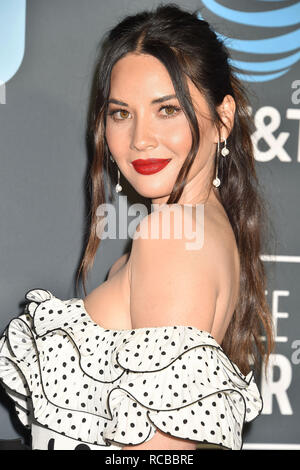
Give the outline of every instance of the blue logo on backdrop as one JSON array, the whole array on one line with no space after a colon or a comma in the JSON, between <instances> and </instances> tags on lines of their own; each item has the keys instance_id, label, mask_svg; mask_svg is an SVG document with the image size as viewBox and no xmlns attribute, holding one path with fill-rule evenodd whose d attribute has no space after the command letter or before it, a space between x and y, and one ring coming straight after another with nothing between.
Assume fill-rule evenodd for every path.
<instances>
[{"instance_id":1,"label":"blue logo on backdrop","mask_svg":"<svg viewBox=\"0 0 300 470\"><path fill-rule=\"evenodd\" d=\"M6 82L12 78L20 67L24 56L25 44L25 29L26 7L26 0L1 0L0 3L0 84Z\"/></svg>"},{"instance_id":2,"label":"blue logo on backdrop","mask_svg":"<svg viewBox=\"0 0 300 470\"><path fill-rule=\"evenodd\" d=\"M214 0L201 0L204 6L218 16L222 17L223 19L243 25L252 26L257 30L271 28L271 37L263 39L248 40L244 40L229 38L221 34L217 33L218 37L223 40L229 50L243 52L249 54L249 60L245 61L229 59L230 63L237 69L250 72L250 74L244 73L235 74L241 79L249 82L263 82L273 80L287 73L290 69L300 58L300 28L298 27L300 16L300 4L298 1L294 4L289 6L283 6L276 9L256 12L244 12L231 9L219 4ZM279 59L262 61L251 61L251 54L286 54L285 57ZM292 31L287 33L281 33L277 28L288 27L293 27ZM276 0L282 5L286 0ZM204 19L199 12L198 19ZM259 0L266 2L271 0ZM274 37L274 31L278 33Z\"/></svg>"}]
</instances>

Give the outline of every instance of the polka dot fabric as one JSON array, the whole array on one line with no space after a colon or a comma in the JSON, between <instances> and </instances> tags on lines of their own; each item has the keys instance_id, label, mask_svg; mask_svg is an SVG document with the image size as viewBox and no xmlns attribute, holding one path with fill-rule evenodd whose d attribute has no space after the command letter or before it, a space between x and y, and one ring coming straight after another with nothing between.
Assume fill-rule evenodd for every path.
<instances>
[{"instance_id":1,"label":"polka dot fabric","mask_svg":"<svg viewBox=\"0 0 300 470\"><path fill-rule=\"evenodd\" d=\"M84 307L83 299L59 300L49 290L35 289L29 291L25 296L29 301L23 314L11 320L0 340L0 379L8 394L14 401L19 418L26 427L30 428L33 422L54 432L77 441L109 449L110 445L136 445L151 439L158 429L172 436L204 443L210 443L234 450L241 450L243 424L254 419L262 410L262 400L252 372L245 377L209 333L190 326L183 325L122 330L107 330L92 321Z\"/></svg>"}]
</instances>

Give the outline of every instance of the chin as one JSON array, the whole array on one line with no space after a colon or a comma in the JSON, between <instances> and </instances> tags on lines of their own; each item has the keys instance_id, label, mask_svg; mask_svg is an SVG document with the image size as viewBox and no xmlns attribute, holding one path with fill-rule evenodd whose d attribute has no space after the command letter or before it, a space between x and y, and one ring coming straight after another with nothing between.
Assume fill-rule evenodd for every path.
<instances>
[{"instance_id":1,"label":"chin","mask_svg":"<svg viewBox=\"0 0 300 470\"><path fill-rule=\"evenodd\" d=\"M158 190L154 189L153 187L145 188L145 186L141 188L136 186L134 186L135 191L140 195L143 197L151 199L158 199L166 197L170 197L169 196L172 190L172 188L168 189L164 189Z\"/></svg>"}]
</instances>

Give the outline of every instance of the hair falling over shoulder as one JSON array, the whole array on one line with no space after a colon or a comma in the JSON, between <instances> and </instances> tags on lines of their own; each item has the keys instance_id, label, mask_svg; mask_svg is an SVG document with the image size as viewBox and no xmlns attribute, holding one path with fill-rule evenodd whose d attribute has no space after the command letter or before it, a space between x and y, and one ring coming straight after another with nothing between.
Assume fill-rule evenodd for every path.
<instances>
[{"instance_id":1,"label":"hair falling over shoulder","mask_svg":"<svg viewBox=\"0 0 300 470\"><path fill-rule=\"evenodd\" d=\"M249 108L249 100L245 87L236 76L234 69L229 63L229 52L208 23L197 17L197 11L190 13L173 4L160 5L155 9L128 16L107 33L100 45L92 89L91 107L89 111L88 134L91 138L92 156L88 177L90 206L86 246L76 280L82 275L84 291L87 274L93 265L100 240L95 230L99 219L96 213L97 207L106 202L104 169L110 174L112 169L105 137L105 120L110 84L110 76L114 64L127 53L133 52L153 55L162 62L169 72L176 94L189 122L192 134L192 146L180 171L167 203L177 203L182 193L189 170L197 153L200 139L200 133L186 79L190 78L206 99L216 126L222 122L216 110L226 94L231 94L235 101L236 109L233 128L227 140L227 145L230 150L230 159L220 159L218 172L222 183L218 191L235 235L240 257L240 291L238 303L222 343L223 350L245 375L252 368L259 370L262 363L267 367L269 357L274 347L272 316L266 300L266 273L260 256L263 244L268 242L267 212L265 202L261 195L255 168L254 152L251 137L253 123ZM262 341L262 335L267 339Z\"/></svg>"}]
</instances>

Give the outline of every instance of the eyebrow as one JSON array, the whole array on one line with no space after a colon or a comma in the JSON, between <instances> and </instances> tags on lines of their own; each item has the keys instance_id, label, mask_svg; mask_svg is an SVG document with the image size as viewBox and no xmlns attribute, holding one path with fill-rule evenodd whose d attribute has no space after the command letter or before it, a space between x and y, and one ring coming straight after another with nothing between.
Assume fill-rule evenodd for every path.
<instances>
[{"instance_id":1,"label":"eyebrow","mask_svg":"<svg viewBox=\"0 0 300 470\"><path fill-rule=\"evenodd\" d=\"M160 103L178 97L174 94L172 95L168 95L152 100L151 103L152 104ZM117 100L113 98L112 98L108 100L108 103L112 103L117 104L123 106L129 106L127 103Z\"/></svg>"}]
</instances>

